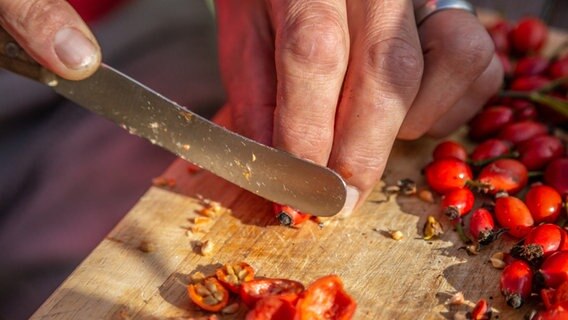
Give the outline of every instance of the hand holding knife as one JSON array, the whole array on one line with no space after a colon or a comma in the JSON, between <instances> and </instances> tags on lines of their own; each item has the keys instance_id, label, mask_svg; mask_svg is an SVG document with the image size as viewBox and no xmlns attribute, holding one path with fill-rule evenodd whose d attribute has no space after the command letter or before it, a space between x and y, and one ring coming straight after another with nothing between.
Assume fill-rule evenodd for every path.
<instances>
[{"instance_id":1,"label":"hand holding knife","mask_svg":"<svg viewBox=\"0 0 568 320\"><path fill-rule=\"evenodd\" d=\"M40 82L51 87L54 91L79 105L107 118L134 134L140 136L205 169L241 187L273 202L288 205L308 213L319 216L331 216L341 211L345 205L346 193L346 185L342 178L332 170L298 158L288 153L263 145L225 129L180 106L123 74L106 65L102 64L94 74L86 79L75 81L64 79L42 67L29 56L6 31L0 28L0 67Z\"/></svg>"}]
</instances>

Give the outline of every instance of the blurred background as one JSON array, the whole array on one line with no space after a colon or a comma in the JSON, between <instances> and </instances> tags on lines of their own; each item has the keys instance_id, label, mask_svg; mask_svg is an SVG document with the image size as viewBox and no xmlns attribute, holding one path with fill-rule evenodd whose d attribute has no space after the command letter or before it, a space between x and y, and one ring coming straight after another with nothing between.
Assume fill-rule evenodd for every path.
<instances>
[{"instance_id":1,"label":"blurred background","mask_svg":"<svg viewBox=\"0 0 568 320\"><path fill-rule=\"evenodd\" d=\"M528 15L540 17L551 26L558 28L568 28L568 0L527 0L523 1L515 0L468 0L478 8L493 10L500 13L504 17L510 20L517 20L522 17Z\"/></svg>"}]
</instances>

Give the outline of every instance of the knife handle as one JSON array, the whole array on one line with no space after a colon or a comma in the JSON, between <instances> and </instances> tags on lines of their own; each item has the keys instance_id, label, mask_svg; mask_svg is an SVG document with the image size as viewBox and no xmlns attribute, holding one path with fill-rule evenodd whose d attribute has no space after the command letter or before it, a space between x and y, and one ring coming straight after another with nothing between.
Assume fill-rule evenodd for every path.
<instances>
[{"instance_id":1,"label":"knife handle","mask_svg":"<svg viewBox=\"0 0 568 320\"><path fill-rule=\"evenodd\" d=\"M31 57L25 51L7 31L0 27L0 67L15 73L46 84L53 83L56 79L55 75L46 69L44 68Z\"/></svg>"}]
</instances>

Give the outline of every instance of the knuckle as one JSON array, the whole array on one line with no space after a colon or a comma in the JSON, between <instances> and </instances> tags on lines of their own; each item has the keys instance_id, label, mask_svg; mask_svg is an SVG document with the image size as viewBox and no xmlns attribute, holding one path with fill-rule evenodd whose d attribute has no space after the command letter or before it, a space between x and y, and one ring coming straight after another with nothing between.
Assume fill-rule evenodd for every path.
<instances>
[{"instance_id":1,"label":"knuckle","mask_svg":"<svg viewBox=\"0 0 568 320\"><path fill-rule=\"evenodd\" d=\"M290 57L293 61L301 64L308 68L313 67L318 71L322 71L337 72L344 69L347 58L347 42L344 29L342 26L338 13L334 13L332 9L321 9L319 13L307 12L300 13L288 20L283 33L282 54Z\"/></svg>"},{"instance_id":2,"label":"knuckle","mask_svg":"<svg viewBox=\"0 0 568 320\"><path fill-rule=\"evenodd\" d=\"M423 57L421 52L408 40L402 37L394 36L375 42L368 47L367 51L366 68L367 72L382 82L382 84L398 87L417 87L422 77L423 69Z\"/></svg>"},{"instance_id":3,"label":"knuckle","mask_svg":"<svg viewBox=\"0 0 568 320\"><path fill-rule=\"evenodd\" d=\"M350 158L339 159L335 166L341 168L349 168L351 172L357 173L350 179L350 183L354 184L358 188L363 191L371 190L375 185L380 177L381 174L384 169L385 158L375 155L378 153L355 152L348 157Z\"/></svg>"},{"instance_id":4,"label":"knuckle","mask_svg":"<svg viewBox=\"0 0 568 320\"><path fill-rule=\"evenodd\" d=\"M420 138L424 135L425 131L424 129L415 127L411 125L407 124L403 124L397 138L403 140L416 140Z\"/></svg>"},{"instance_id":5,"label":"knuckle","mask_svg":"<svg viewBox=\"0 0 568 320\"><path fill-rule=\"evenodd\" d=\"M478 81L484 84L481 85L481 89L484 90L483 94L488 98L492 95L496 93L501 87L503 81L504 75L504 71L502 66L497 57L494 57L493 59Z\"/></svg>"},{"instance_id":6,"label":"knuckle","mask_svg":"<svg viewBox=\"0 0 568 320\"><path fill-rule=\"evenodd\" d=\"M317 122L310 122L296 123L292 125L283 121L278 129L282 134L276 135L279 141L276 141L276 145L300 157L311 160L317 163L325 164L329 155L333 138L333 132L330 128Z\"/></svg>"},{"instance_id":7,"label":"knuckle","mask_svg":"<svg viewBox=\"0 0 568 320\"><path fill-rule=\"evenodd\" d=\"M447 43L448 56L451 60L452 64L455 68L457 72L463 72L466 76L473 77L479 76L489 65L494 54L494 47L492 42L486 32L471 32L471 30L461 30L458 28L455 32L454 36L448 39L453 39Z\"/></svg>"},{"instance_id":8,"label":"knuckle","mask_svg":"<svg viewBox=\"0 0 568 320\"><path fill-rule=\"evenodd\" d=\"M38 30L49 30L49 26L52 25L51 21L57 20L58 14L64 10L61 0L28 0L26 1L15 1L14 7L12 9L13 14L16 15L16 23L25 30L33 29L34 32Z\"/></svg>"}]
</instances>

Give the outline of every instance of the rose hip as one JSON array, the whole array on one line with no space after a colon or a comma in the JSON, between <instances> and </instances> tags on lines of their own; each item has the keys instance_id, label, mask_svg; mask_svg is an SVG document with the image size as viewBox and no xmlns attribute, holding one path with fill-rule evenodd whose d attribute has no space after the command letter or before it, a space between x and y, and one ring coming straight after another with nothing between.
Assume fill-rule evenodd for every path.
<instances>
[{"instance_id":1,"label":"rose hip","mask_svg":"<svg viewBox=\"0 0 568 320\"><path fill-rule=\"evenodd\" d=\"M427 165L424 172L428 185L436 192L443 194L453 189L465 187L466 182L472 180L472 172L469 166L463 161L453 158L442 158L434 161Z\"/></svg>"},{"instance_id":2,"label":"rose hip","mask_svg":"<svg viewBox=\"0 0 568 320\"><path fill-rule=\"evenodd\" d=\"M529 53L537 53L544 45L548 36L548 27L540 19L529 17L520 20L510 33L510 38L511 44L515 51L520 54L525 55Z\"/></svg>"},{"instance_id":3,"label":"rose hip","mask_svg":"<svg viewBox=\"0 0 568 320\"><path fill-rule=\"evenodd\" d=\"M568 55L566 55L561 58L555 61L549 66L548 73L551 79L558 79L563 77L568 76Z\"/></svg>"},{"instance_id":4,"label":"rose hip","mask_svg":"<svg viewBox=\"0 0 568 320\"><path fill-rule=\"evenodd\" d=\"M458 159L462 161L466 161L467 157L467 153L464 147L460 144L456 142L452 141L445 141L438 144L435 148L433 152L433 159L436 160L444 158L451 157Z\"/></svg>"},{"instance_id":5,"label":"rose hip","mask_svg":"<svg viewBox=\"0 0 568 320\"><path fill-rule=\"evenodd\" d=\"M536 279L539 285L543 285L548 288L555 288L559 287L562 283L568 280L568 251L557 251L545 259L539 271L537 272Z\"/></svg>"},{"instance_id":6,"label":"rose hip","mask_svg":"<svg viewBox=\"0 0 568 320\"><path fill-rule=\"evenodd\" d=\"M553 253L566 246L566 233L558 226L554 224L543 224L534 228L528 233L523 242L516 245L511 249L511 255L516 258L523 259L534 264L538 264L542 259L547 257Z\"/></svg>"},{"instance_id":7,"label":"rose hip","mask_svg":"<svg viewBox=\"0 0 568 320\"><path fill-rule=\"evenodd\" d=\"M552 223L556 221L560 213L562 205L562 199L559 193L552 187L544 185L533 185L528 191L525 197L525 202L536 224L546 222Z\"/></svg>"},{"instance_id":8,"label":"rose hip","mask_svg":"<svg viewBox=\"0 0 568 320\"><path fill-rule=\"evenodd\" d=\"M528 170L539 170L545 167L550 162L555 159L560 158L564 155L565 149L561 140L554 136L544 135L531 138L519 144L517 149L520 155L519 160L526 166Z\"/></svg>"},{"instance_id":9,"label":"rose hip","mask_svg":"<svg viewBox=\"0 0 568 320\"><path fill-rule=\"evenodd\" d=\"M545 58L540 56L531 56L529 57L525 57L517 61L514 73L515 77L527 76L531 76L543 74L547 69L549 65L549 61Z\"/></svg>"},{"instance_id":10,"label":"rose hip","mask_svg":"<svg viewBox=\"0 0 568 320\"><path fill-rule=\"evenodd\" d=\"M516 309L521 307L526 299L531 295L533 273L529 265L525 261L517 260L506 266L501 275L500 282L500 289L505 298L508 305Z\"/></svg>"},{"instance_id":11,"label":"rose hip","mask_svg":"<svg viewBox=\"0 0 568 320\"><path fill-rule=\"evenodd\" d=\"M538 311L531 319L532 320L563 320L568 319L568 310L565 306L559 305L554 305L551 309Z\"/></svg>"},{"instance_id":12,"label":"rose hip","mask_svg":"<svg viewBox=\"0 0 568 320\"><path fill-rule=\"evenodd\" d=\"M565 281L556 289L554 293L554 297L553 301L555 305L561 305L565 308L567 308L568 306L568 281Z\"/></svg>"},{"instance_id":13,"label":"rose hip","mask_svg":"<svg viewBox=\"0 0 568 320\"><path fill-rule=\"evenodd\" d=\"M509 124L503 127L498 136L499 139L505 140L510 142L516 144L537 136L544 135L548 134L548 129L543 123L528 120L526 121L521 121Z\"/></svg>"},{"instance_id":14,"label":"rose hip","mask_svg":"<svg viewBox=\"0 0 568 320\"><path fill-rule=\"evenodd\" d=\"M495 202L495 213L497 220L502 227L506 228L509 234L517 238L521 238L528 234L534 224L534 221L529 210L522 200L512 196L499 196Z\"/></svg>"},{"instance_id":15,"label":"rose hip","mask_svg":"<svg viewBox=\"0 0 568 320\"><path fill-rule=\"evenodd\" d=\"M445 194L442 200L442 212L448 216L452 220L454 220L465 215L472 209L474 202L474 196L472 192L467 188L462 188L458 189L454 189Z\"/></svg>"},{"instance_id":16,"label":"rose hip","mask_svg":"<svg viewBox=\"0 0 568 320\"><path fill-rule=\"evenodd\" d=\"M514 79L509 88L514 91L531 91L539 89L545 86L551 82L547 77L539 75L533 76L522 76Z\"/></svg>"},{"instance_id":17,"label":"rose hip","mask_svg":"<svg viewBox=\"0 0 568 320\"><path fill-rule=\"evenodd\" d=\"M477 208L472 214L469 225L469 230L472 237L481 245L487 245L495 240L499 234L499 232L496 232L494 220L492 214L485 208Z\"/></svg>"},{"instance_id":18,"label":"rose hip","mask_svg":"<svg viewBox=\"0 0 568 320\"><path fill-rule=\"evenodd\" d=\"M545 183L549 185L559 192L562 197L568 196L568 158L561 158L552 161L545 169L544 178Z\"/></svg>"},{"instance_id":19,"label":"rose hip","mask_svg":"<svg viewBox=\"0 0 568 320\"><path fill-rule=\"evenodd\" d=\"M299 225L305 221L309 220L310 216L309 214L302 213L291 207L286 205L282 205L274 203L273 208L275 215L281 225L292 227Z\"/></svg>"},{"instance_id":20,"label":"rose hip","mask_svg":"<svg viewBox=\"0 0 568 320\"><path fill-rule=\"evenodd\" d=\"M482 168L478 176L477 181L481 186L481 190L495 195L498 192L504 191L510 194L514 194L521 190L527 183L528 179L528 172L525 166L520 162L514 159L499 159Z\"/></svg>"},{"instance_id":21,"label":"rose hip","mask_svg":"<svg viewBox=\"0 0 568 320\"><path fill-rule=\"evenodd\" d=\"M514 117L516 122L520 121L531 120L537 118L537 110L534 104L529 101L521 99L512 99L506 103L513 109L514 113Z\"/></svg>"},{"instance_id":22,"label":"rose hip","mask_svg":"<svg viewBox=\"0 0 568 320\"><path fill-rule=\"evenodd\" d=\"M471 159L474 163L490 159L504 155L510 152L510 145L507 141L503 140L495 139L489 139L484 141L477 145L471 155Z\"/></svg>"},{"instance_id":23,"label":"rose hip","mask_svg":"<svg viewBox=\"0 0 568 320\"><path fill-rule=\"evenodd\" d=\"M509 58L506 54L499 52L497 52L497 56L502 65L505 77L511 77L514 71L513 68L512 64Z\"/></svg>"},{"instance_id":24,"label":"rose hip","mask_svg":"<svg viewBox=\"0 0 568 320\"><path fill-rule=\"evenodd\" d=\"M509 39L508 35L511 29L511 27L507 21L501 20L496 23L487 30L492 39L494 43L495 49L496 52L502 54L506 56L510 49Z\"/></svg>"},{"instance_id":25,"label":"rose hip","mask_svg":"<svg viewBox=\"0 0 568 320\"><path fill-rule=\"evenodd\" d=\"M473 309L471 313L471 319L474 320L487 320L491 318L491 311L487 302L485 299L480 299L476 304Z\"/></svg>"},{"instance_id":26,"label":"rose hip","mask_svg":"<svg viewBox=\"0 0 568 320\"><path fill-rule=\"evenodd\" d=\"M538 114L536 107L534 105L530 104L525 108L515 111L515 119L516 121L520 121L533 120L537 118Z\"/></svg>"},{"instance_id":27,"label":"rose hip","mask_svg":"<svg viewBox=\"0 0 568 320\"><path fill-rule=\"evenodd\" d=\"M513 111L511 108L504 106L496 106L483 110L471 121L470 126L469 137L474 140L480 140L491 136L498 133L504 126L513 120Z\"/></svg>"}]
</instances>

